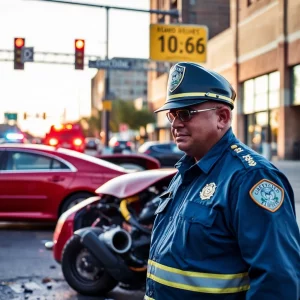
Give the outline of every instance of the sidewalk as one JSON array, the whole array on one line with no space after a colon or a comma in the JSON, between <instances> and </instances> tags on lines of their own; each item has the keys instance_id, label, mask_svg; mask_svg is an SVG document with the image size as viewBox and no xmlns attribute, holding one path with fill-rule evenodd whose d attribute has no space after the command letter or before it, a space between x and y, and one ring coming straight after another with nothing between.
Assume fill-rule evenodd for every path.
<instances>
[{"instance_id":1,"label":"sidewalk","mask_svg":"<svg viewBox=\"0 0 300 300\"><path fill-rule=\"evenodd\" d=\"M294 192L295 200L296 215L299 227L300 227L300 161L272 161L272 163L286 175L290 182L292 186Z\"/></svg>"},{"instance_id":2,"label":"sidewalk","mask_svg":"<svg viewBox=\"0 0 300 300\"><path fill-rule=\"evenodd\" d=\"M272 163L286 175L290 182L293 188L295 196L295 201L300 203L300 161L272 161Z\"/></svg>"}]
</instances>

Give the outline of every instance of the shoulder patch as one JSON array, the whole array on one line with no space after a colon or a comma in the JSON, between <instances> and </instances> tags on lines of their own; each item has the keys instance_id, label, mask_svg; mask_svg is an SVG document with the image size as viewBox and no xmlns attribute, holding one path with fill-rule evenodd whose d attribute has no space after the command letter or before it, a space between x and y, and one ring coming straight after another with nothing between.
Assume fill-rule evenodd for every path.
<instances>
[{"instance_id":1,"label":"shoulder patch","mask_svg":"<svg viewBox=\"0 0 300 300\"><path fill-rule=\"evenodd\" d=\"M254 202L265 209L270 211L273 212L277 211L279 209L283 202L284 196L284 190L278 185L271 181L267 179L262 179L257 183L253 186L249 192L250 196Z\"/></svg>"}]
</instances>

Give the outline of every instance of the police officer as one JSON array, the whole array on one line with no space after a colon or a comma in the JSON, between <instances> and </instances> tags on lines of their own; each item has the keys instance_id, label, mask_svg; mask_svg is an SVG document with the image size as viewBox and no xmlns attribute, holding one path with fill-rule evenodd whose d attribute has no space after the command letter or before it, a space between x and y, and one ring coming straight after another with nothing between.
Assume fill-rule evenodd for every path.
<instances>
[{"instance_id":1,"label":"police officer","mask_svg":"<svg viewBox=\"0 0 300 300\"><path fill-rule=\"evenodd\" d=\"M167 116L171 124L172 134L179 148L187 154L176 165L178 171L166 191L160 196L161 202L157 210L153 231L149 258L145 300L193 299L214 300L218 299L235 300L245 299L250 300L300 300L300 236L295 214L294 195L288 179L270 162L238 140L233 133L231 127L231 111L234 107L235 93L230 84L220 75L193 63L178 63L171 68L169 76L167 101L157 112L168 110Z\"/></svg>"}]
</instances>

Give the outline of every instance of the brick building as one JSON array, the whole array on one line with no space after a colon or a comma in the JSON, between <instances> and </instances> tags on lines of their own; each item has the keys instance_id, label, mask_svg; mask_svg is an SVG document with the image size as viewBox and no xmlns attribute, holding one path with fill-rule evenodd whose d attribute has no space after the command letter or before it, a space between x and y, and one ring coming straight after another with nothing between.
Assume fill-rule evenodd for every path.
<instances>
[{"instance_id":1,"label":"brick building","mask_svg":"<svg viewBox=\"0 0 300 300\"><path fill-rule=\"evenodd\" d=\"M147 71L127 70L116 70L112 69L109 73L109 92L114 99L119 100L134 100L142 97L146 98L147 94L147 90L148 86ZM106 93L105 90L105 79L106 71L103 69L99 69L91 82L91 105L93 113L97 113L97 111L102 109L102 102L105 98ZM144 64L144 59L135 59L133 64L137 65ZM119 58L122 59L127 60L129 59L123 58Z\"/></svg>"},{"instance_id":2,"label":"brick building","mask_svg":"<svg viewBox=\"0 0 300 300\"><path fill-rule=\"evenodd\" d=\"M182 14L182 23L186 24L190 23L207 25L210 31L207 49L207 61L203 66L221 73L233 86L237 92L237 98L234 113L233 128L236 135L244 142L260 153L281 159L300 159L300 133L298 129L300 122L300 0L232 0L226 1L178 0L158 1L152 0L151 8L161 8L158 3L164 3L166 10L175 5ZM166 94L167 74L151 74L149 78L148 97L153 110L161 106L165 99ZM163 113L157 116L157 139L170 139L169 125ZM157 23L156 17L152 16L151 23ZM219 13L219 21L212 16ZM212 27L219 24L220 28ZM215 20L210 25L209 20ZM229 23L226 28L226 19Z\"/></svg>"}]
</instances>

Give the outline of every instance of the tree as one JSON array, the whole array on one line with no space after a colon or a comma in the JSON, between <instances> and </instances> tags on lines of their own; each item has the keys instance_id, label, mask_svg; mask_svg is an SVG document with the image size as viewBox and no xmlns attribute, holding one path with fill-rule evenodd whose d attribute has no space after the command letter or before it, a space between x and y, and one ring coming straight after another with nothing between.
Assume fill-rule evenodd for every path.
<instances>
[{"instance_id":1,"label":"tree","mask_svg":"<svg viewBox=\"0 0 300 300\"><path fill-rule=\"evenodd\" d=\"M151 112L147 109L137 110L135 109L133 101L113 100L112 103L112 110L110 113L110 121L109 125L112 132L119 132L119 126L122 122L128 124L129 128L134 130L138 130L141 126L145 127L149 123L155 123L155 116L153 112ZM98 116L92 116L89 118L83 118L88 124L88 129L86 133L94 135L93 133L96 131L100 133L102 129L101 124L102 126L102 111L98 111Z\"/></svg>"},{"instance_id":2,"label":"tree","mask_svg":"<svg viewBox=\"0 0 300 300\"><path fill-rule=\"evenodd\" d=\"M81 119L80 122L82 126L86 136L95 136L99 137L99 135L102 129L102 111L98 111L97 115L96 116L86 117Z\"/></svg>"},{"instance_id":3,"label":"tree","mask_svg":"<svg viewBox=\"0 0 300 300\"><path fill-rule=\"evenodd\" d=\"M146 124L155 122L155 118L154 113L146 109L136 110L132 101L115 100L117 101L113 101L113 107L111 115L111 119L114 124L114 128L110 127L112 131L118 131L119 125L121 123L127 123L130 129L137 130L142 126L146 127Z\"/></svg>"},{"instance_id":4,"label":"tree","mask_svg":"<svg viewBox=\"0 0 300 300\"><path fill-rule=\"evenodd\" d=\"M155 117L154 113L146 109L143 109L139 111L136 111L134 116L133 120L132 120L135 127L132 128L135 129L139 129L141 126L146 127L147 124L150 123L154 123L155 121Z\"/></svg>"}]
</instances>

